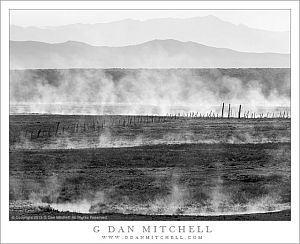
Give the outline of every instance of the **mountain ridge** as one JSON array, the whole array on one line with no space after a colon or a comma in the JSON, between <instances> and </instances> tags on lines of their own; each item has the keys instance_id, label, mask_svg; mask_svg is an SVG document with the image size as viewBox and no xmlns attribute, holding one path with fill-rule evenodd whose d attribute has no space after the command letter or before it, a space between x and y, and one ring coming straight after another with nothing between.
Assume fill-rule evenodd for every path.
<instances>
[{"instance_id":1,"label":"mountain ridge","mask_svg":"<svg viewBox=\"0 0 300 244\"><path fill-rule=\"evenodd\" d=\"M68 68L290 68L289 54L267 53L255 53L239 52L231 49L211 47L193 42L183 42L169 39L167 40L154 40L139 44L121 47L94 46L84 43L73 41L69 41L62 43L51 44L47 43L31 41L10 41L10 47L11 61L10 65L11 69Z\"/></svg>"},{"instance_id":2,"label":"mountain ridge","mask_svg":"<svg viewBox=\"0 0 300 244\"><path fill-rule=\"evenodd\" d=\"M201 17L194 17L182 19L178 18L164 18L145 20L144 21L129 19L112 22L89 24L74 24L59 26L46 27L42 28L38 27L24 27L11 25L10 32L11 40L16 41L23 41L30 40L51 43L60 43L70 40L82 42L92 45L99 46L121 46L134 45L155 39L175 39L181 41L191 41L209 46L227 48L245 52L264 52L289 53L290 37L290 32L276 32L252 28L244 25L236 25L213 16L205 16Z\"/></svg>"}]
</instances>

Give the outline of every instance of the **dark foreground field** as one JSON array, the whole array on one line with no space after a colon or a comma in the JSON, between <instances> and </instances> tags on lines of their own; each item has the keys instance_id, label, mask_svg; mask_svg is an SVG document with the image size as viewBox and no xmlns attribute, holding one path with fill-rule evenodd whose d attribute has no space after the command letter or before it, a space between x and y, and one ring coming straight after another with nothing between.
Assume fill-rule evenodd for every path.
<instances>
[{"instance_id":1,"label":"dark foreground field","mask_svg":"<svg viewBox=\"0 0 300 244\"><path fill-rule=\"evenodd\" d=\"M73 116L10 116L10 220L17 220L235 220L290 220L290 119L231 120L219 119L161 120L124 125L121 115L108 127L108 118ZM57 123L60 122L59 132L55 132ZM105 118L107 125L102 125Z\"/></svg>"}]
</instances>

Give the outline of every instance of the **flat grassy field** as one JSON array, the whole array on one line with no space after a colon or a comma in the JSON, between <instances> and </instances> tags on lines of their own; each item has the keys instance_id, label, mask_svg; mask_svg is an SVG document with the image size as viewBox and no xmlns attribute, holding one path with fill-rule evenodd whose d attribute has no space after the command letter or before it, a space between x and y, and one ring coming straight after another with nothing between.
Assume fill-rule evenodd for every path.
<instances>
[{"instance_id":1,"label":"flat grassy field","mask_svg":"<svg viewBox=\"0 0 300 244\"><path fill-rule=\"evenodd\" d=\"M98 218L100 220L259 220L290 220L290 166L291 162L290 131L290 119L234 119L182 118L150 116L105 116L37 115L10 115L10 220L30 220L36 216L42 220L55 220L61 216L67 220L73 216L79 220Z\"/></svg>"}]
</instances>

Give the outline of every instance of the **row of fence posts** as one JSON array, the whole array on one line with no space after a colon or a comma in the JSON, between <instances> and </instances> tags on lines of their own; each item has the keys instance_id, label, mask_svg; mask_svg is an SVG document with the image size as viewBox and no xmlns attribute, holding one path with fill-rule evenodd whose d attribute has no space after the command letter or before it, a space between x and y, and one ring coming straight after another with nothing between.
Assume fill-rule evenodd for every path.
<instances>
[{"instance_id":1,"label":"row of fence posts","mask_svg":"<svg viewBox=\"0 0 300 244\"><path fill-rule=\"evenodd\" d=\"M146 115L148 116L128 116L124 119L106 120L105 119L101 121L95 120L90 124L86 123L81 124L79 123L74 124L73 131L74 133L82 131L84 132L91 131L99 131L105 127L116 126L124 127L129 126L135 126L139 124L150 123L163 123L168 121L168 118L165 116L152 116ZM45 133L49 137L67 133L71 126L62 126L60 122L56 122L55 128L53 125L49 127L45 130L40 129L42 128L37 129L36 134L34 131L30 131L26 130L25 133L25 138L29 134L31 139L44 137Z\"/></svg>"},{"instance_id":2,"label":"row of fence posts","mask_svg":"<svg viewBox=\"0 0 300 244\"><path fill-rule=\"evenodd\" d=\"M288 112L284 111L282 112L284 113L280 112L279 111L279 115L280 116L276 117L274 112L272 113L267 112L267 114L262 113L256 114L255 112L251 113L251 118L255 119L256 118L283 118L288 119L289 117L289 116ZM238 115L237 118L240 119L241 117L242 105L239 105ZM232 112L230 105L229 103L228 108L228 118L231 118ZM244 118L249 118L250 111L249 110L244 112ZM221 118L224 118L224 102L222 105L222 111Z\"/></svg>"},{"instance_id":3,"label":"row of fence posts","mask_svg":"<svg viewBox=\"0 0 300 244\"><path fill-rule=\"evenodd\" d=\"M104 119L101 124L98 120L93 120L92 126L89 124L84 123L82 127L79 122L74 125L74 133L79 132L81 127L85 133L89 128L93 128L93 131L99 131L103 128L116 125L123 127L146 123L162 123L167 122L171 120L175 120L185 118L219 118L233 118L231 105L228 103L228 112L226 117L225 116L225 105L226 104L222 103L221 115L216 114L212 111L211 111L205 115L198 112L194 112L171 114L171 113L164 116L156 116L152 115L140 116L128 116L124 119L120 118L113 120L108 120L108 122ZM60 133L64 134L70 127L61 126L61 122L56 122L55 131L53 131L50 126L47 130L38 129L35 134L33 131L28 132L26 129L25 136L26 138L29 133L31 139L35 138L44 137L46 132L48 137L55 135L56 137L59 133L59 129L62 128ZM279 112L279 117L276 117L275 113L268 113L264 115L263 113L257 114L254 112L252 112L250 117L250 111L245 111L243 118L249 119L266 118L289 118L289 115L287 111ZM240 105L237 114L236 113L238 119L241 119L242 105Z\"/></svg>"},{"instance_id":4,"label":"row of fence posts","mask_svg":"<svg viewBox=\"0 0 300 244\"><path fill-rule=\"evenodd\" d=\"M250 111L245 111L242 118L242 106L240 103L238 110L238 112L236 112L236 116L233 116L233 111L231 105L232 104L228 104L228 108L227 117L225 114L225 105L223 102L222 105L220 117L218 113L216 114L212 111L209 112L211 113L204 114L191 112L184 114L185 113L180 114L180 113L177 114L177 118L181 118L185 117L190 118L229 118L227 119L234 118L239 118L237 119L245 118L249 119L249 118L253 119L262 118L283 118L288 119L289 117L289 113L285 111L281 112L280 111L277 117L276 117L275 113L273 113L267 112L266 114L262 113L258 113L252 112L250 115ZM172 115L167 115L168 116L176 119L176 114Z\"/></svg>"}]
</instances>

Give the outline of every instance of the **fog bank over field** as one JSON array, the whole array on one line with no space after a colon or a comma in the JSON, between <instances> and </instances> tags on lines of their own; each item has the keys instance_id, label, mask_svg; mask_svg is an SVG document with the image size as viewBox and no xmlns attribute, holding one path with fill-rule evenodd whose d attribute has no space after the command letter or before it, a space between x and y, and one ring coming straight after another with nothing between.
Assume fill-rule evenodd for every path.
<instances>
[{"instance_id":1,"label":"fog bank over field","mask_svg":"<svg viewBox=\"0 0 300 244\"><path fill-rule=\"evenodd\" d=\"M106 105L124 105L131 106L127 114L136 113L137 108L150 106L156 106L160 108L159 114L167 114L169 107L180 106L186 106L192 108L220 105L222 102L247 106L262 106L266 107L275 106L289 106L290 98L290 69L168 69L164 70L152 69L137 70L123 69L71 69L67 70L15 70L10 73L10 104L32 104L32 109L26 112L43 112L34 110L35 105L40 108L44 104L60 104L63 113L63 105L74 105L81 106L96 105L100 107Z\"/></svg>"}]
</instances>

